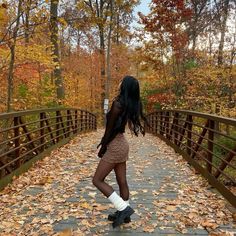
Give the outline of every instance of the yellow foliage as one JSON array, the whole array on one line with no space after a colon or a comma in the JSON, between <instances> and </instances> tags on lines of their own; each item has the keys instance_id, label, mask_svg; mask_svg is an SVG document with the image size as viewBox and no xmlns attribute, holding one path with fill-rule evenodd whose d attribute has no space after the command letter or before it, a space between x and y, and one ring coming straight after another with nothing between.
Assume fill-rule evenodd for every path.
<instances>
[{"instance_id":1,"label":"yellow foliage","mask_svg":"<svg viewBox=\"0 0 236 236\"><path fill-rule=\"evenodd\" d=\"M59 17L58 20L58 21L64 29L65 28L67 27L67 23L63 17Z\"/></svg>"},{"instance_id":2,"label":"yellow foliage","mask_svg":"<svg viewBox=\"0 0 236 236\"><path fill-rule=\"evenodd\" d=\"M1 5L0 3L0 39L5 35L6 27L8 20L7 10L7 6L6 3L2 3Z\"/></svg>"},{"instance_id":3,"label":"yellow foliage","mask_svg":"<svg viewBox=\"0 0 236 236\"><path fill-rule=\"evenodd\" d=\"M53 62L52 57L49 50L46 50L47 46L48 45L40 45L35 43L27 46L20 44L17 46L16 51L16 56L18 61L21 62L29 62L34 63L36 62L41 64L48 68L52 69L53 67Z\"/></svg>"}]
</instances>

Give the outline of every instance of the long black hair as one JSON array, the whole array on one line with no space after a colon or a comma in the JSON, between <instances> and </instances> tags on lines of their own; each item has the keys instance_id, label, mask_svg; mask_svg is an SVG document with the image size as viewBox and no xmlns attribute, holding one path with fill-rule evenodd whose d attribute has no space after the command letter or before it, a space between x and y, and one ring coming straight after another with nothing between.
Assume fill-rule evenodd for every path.
<instances>
[{"instance_id":1,"label":"long black hair","mask_svg":"<svg viewBox=\"0 0 236 236\"><path fill-rule=\"evenodd\" d=\"M144 126L140 123L140 119L141 117L144 122L148 122L147 121L143 113L143 109L142 104L140 97L140 89L138 80L131 76L125 76L122 81L120 87L119 91L119 95L117 97L119 101L124 109L122 116L123 119L127 119L129 128L137 137L139 132L143 134L144 136L145 132Z\"/></svg>"}]
</instances>

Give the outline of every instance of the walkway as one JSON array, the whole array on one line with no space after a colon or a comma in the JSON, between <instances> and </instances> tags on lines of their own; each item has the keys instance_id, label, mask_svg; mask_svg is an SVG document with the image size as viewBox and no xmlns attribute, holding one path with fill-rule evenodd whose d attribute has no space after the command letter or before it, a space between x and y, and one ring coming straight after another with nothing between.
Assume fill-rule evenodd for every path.
<instances>
[{"instance_id":1,"label":"walkway","mask_svg":"<svg viewBox=\"0 0 236 236\"><path fill-rule=\"evenodd\" d=\"M230 213L225 206L226 202L218 194L214 193L206 181L194 173L185 161L169 147L157 138L148 134L144 138L127 136L130 143L130 158L128 170L128 175L131 197L131 204L135 210L131 223L123 225L119 228L112 229L111 224L106 219L108 213L114 211L106 198L93 187L91 179L98 161L95 154L96 147L104 131L95 132L78 136L68 144L56 150L52 154L36 164L33 168L0 193L0 236L15 235L58 235L62 236L75 235L138 235L204 235L232 235L236 233L235 216ZM113 172L107 180L117 189Z\"/></svg>"}]
</instances>

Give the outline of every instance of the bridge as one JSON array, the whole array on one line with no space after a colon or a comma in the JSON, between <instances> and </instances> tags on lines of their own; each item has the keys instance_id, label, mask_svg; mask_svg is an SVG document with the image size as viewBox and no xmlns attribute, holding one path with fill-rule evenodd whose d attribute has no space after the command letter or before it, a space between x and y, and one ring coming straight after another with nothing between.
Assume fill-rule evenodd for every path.
<instances>
[{"instance_id":1,"label":"bridge","mask_svg":"<svg viewBox=\"0 0 236 236\"><path fill-rule=\"evenodd\" d=\"M236 235L236 158L236 120L228 118L195 112L179 110L161 110L147 115L149 123L145 137L132 137L127 130L126 134L130 144L130 157L128 163L128 179L131 197L131 204L135 210L132 220L129 224L125 224L113 230L106 216L114 210L107 200L92 184L91 180L97 164L99 160L96 155L96 146L105 131L97 128L96 116L90 112L78 109L67 108L47 109L33 110L0 114L0 235L141 235ZM107 179L117 191L113 172Z\"/></svg>"}]
</instances>

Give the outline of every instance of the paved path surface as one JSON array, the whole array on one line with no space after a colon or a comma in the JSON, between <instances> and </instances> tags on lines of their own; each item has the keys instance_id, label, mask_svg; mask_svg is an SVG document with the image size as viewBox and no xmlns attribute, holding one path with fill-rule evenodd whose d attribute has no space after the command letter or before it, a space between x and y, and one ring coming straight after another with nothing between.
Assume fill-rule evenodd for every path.
<instances>
[{"instance_id":1,"label":"paved path surface","mask_svg":"<svg viewBox=\"0 0 236 236\"><path fill-rule=\"evenodd\" d=\"M206 181L194 172L182 158L156 137L148 134L144 137L133 137L127 134L130 145L130 159L128 163L128 177L131 196L131 204L136 213L132 216L132 222L115 229L111 228L111 223L107 221L107 214L115 210L107 199L92 185L91 180L97 164L99 160L96 156L96 147L103 133L103 129L96 132L80 135L64 146L58 149L38 163L29 171L17 179L0 193L0 235L4 236L11 235L59 235L63 236L74 235L134 235L138 236L145 235L227 235L236 235L236 228L232 213L229 212L225 206L226 202L210 188ZM118 192L113 171L107 180Z\"/></svg>"}]
</instances>

